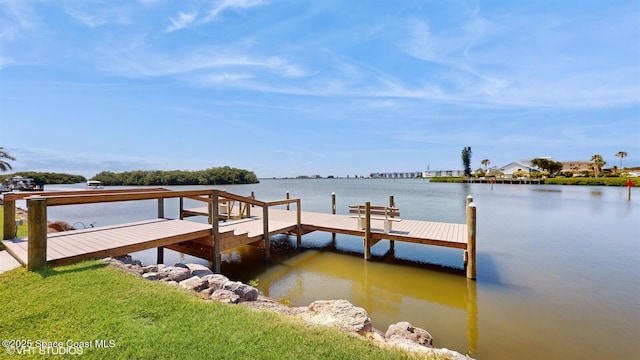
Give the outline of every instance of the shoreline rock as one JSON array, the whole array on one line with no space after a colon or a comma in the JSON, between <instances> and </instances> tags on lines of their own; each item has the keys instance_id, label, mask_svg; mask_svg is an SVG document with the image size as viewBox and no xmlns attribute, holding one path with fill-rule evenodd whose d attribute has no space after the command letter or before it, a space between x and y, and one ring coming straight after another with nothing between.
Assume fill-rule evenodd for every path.
<instances>
[{"instance_id":1,"label":"shoreline rock","mask_svg":"<svg viewBox=\"0 0 640 360\"><path fill-rule=\"evenodd\" d=\"M349 334L365 338L381 348L395 348L414 355L430 354L453 360L468 360L473 358L448 349L433 347L433 337L426 330L416 327L405 321L390 325L386 332L373 328L370 318L365 310L343 299L335 300L317 300L305 307L290 307L261 295L257 288L243 283L229 280L226 276L214 273L204 266L197 264L184 264L178 263L173 266L157 265L143 266L141 262L128 256L103 259L110 265L151 281L163 282L192 292L207 300L230 304L237 304L261 311L270 311L300 319L309 325L332 327Z\"/></svg>"}]
</instances>

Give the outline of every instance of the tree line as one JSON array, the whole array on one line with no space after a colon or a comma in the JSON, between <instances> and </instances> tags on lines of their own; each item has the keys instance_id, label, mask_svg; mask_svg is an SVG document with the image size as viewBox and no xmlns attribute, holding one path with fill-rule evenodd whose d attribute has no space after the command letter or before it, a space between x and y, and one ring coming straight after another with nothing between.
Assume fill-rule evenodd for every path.
<instances>
[{"instance_id":1,"label":"tree line","mask_svg":"<svg viewBox=\"0 0 640 360\"><path fill-rule=\"evenodd\" d=\"M140 170L117 173L109 171L104 171L97 174L90 179L101 181L103 185L112 186L120 186L124 185L129 186L160 185L164 186L173 185L218 185L241 184L251 184L259 182L256 175L251 171L224 166L194 171L175 170L169 171L144 171Z\"/></svg>"},{"instance_id":2,"label":"tree line","mask_svg":"<svg viewBox=\"0 0 640 360\"><path fill-rule=\"evenodd\" d=\"M0 177L1 180L10 179L16 176L21 176L25 178L32 178L36 184L72 184L86 182L85 176L62 173L42 172L30 172L18 172Z\"/></svg>"}]
</instances>

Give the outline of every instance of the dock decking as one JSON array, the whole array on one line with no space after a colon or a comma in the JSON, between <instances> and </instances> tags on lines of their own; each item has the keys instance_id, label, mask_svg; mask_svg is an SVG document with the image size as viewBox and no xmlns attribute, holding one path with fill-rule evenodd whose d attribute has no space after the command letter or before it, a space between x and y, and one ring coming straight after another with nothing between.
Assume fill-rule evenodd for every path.
<instances>
[{"instance_id":1,"label":"dock decking","mask_svg":"<svg viewBox=\"0 0 640 360\"><path fill-rule=\"evenodd\" d=\"M155 219L144 221L62 232L48 234L46 258L47 263L54 265L70 263L86 259L125 255L129 253L186 241L191 241L211 237L211 226L195 222L166 219ZM10 239L2 242L6 249L20 262L25 266L28 262L28 239Z\"/></svg>"},{"instance_id":2,"label":"dock decking","mask_svg":"<svg viewBox=\"0 0 640 360\"><path fill-rule=\"evenodd\" d=\"M300 211L300 199L289 199L271 202L264 202L216 190L188 191L172 191L164 189L155 189L151 191L108 191L97 193L52 193L32 198L25 194L5 196L5 203L26 197L29 210L29 239L11 239L8 235L6 226L4 245L13 256L31 270L48 264L57 265L85 259L124 255L133 252L154 248L159 248L158 257L162 261L162 251L165 247L209 260L213 268L219 272L220 252L244 245L253 245L265 248L265 258L269 259L269 237L278 234L296 234L299 247L302 234L319 231L364 237L364 259L370 258L370 248L381 240L389 240L392 248L395 241L440 246L465 250L464 263L467 268L467 277L475 279L475 207L468 198L467 224L457 224L403 219L394 223L393 230L385 232L382 220L369 217L362 227L353 216ZM50 234L46 234L46 206L52 206L117 201L147 200L158 199L158 219ZM180 216L208 216L209 224L164 218L164 198L172 197L188 198L209 203L207 207L184 209L182 199L180 203ZM210 221L221 218L219 210L234 201L239 202L236 220ZM275 209L271 206L297 204L296 211ZM251 215L251 205L263 208ZM472 207L473 215L468 215Z\"/></svg>"}]
</instances>

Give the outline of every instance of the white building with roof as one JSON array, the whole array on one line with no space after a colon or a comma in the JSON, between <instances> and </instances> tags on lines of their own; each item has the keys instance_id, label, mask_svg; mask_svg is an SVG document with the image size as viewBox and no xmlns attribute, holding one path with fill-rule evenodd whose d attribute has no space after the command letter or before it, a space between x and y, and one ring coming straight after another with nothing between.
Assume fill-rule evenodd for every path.
<instances>
[{"instance_id":1,"label":"white building with roof","mask_svg":"<svg viewBox=\"0 0 640 360\"><path fill-rule=\"evenodd\" d=\"M530 173L539 172L542 170L529 164L521 162L512 162L497 169L503 173L505 177L509 178L514 176L512 175L517 172L522 171Z\"/></svg>"}]
</instances>

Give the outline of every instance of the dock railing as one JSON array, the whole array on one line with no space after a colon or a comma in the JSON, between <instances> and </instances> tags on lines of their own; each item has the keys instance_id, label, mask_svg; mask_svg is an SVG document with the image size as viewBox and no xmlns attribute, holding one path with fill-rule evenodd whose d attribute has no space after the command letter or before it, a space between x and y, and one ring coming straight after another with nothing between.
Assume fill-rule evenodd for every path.
<instances>
[{"instance_id":1,"label":"dock railing","mask_svg":"<svg viewBox=\"0 0 640 360\"><path fill-rule=\"evenodd\" d=\"M265 261L268 261L270 257L270 243L269 239L270 235L269 226L269 207L285 205L289 211L291 203L296 205L296 242L298 247L301 246L301 200L298 198L289 199L288 193L286 199L267 202L256 200L253 194L248 197L235 194L224 191L216 190L217 195L210 198L205 198L201 196L193 197L188 198L207 203L209 207L210 223L220 214L211 210L219 210L220 202L229 203L239 202L240 215L243 217L251 217L251 207L257 206L262 208L262 213L263 235L265 254ZM181 214L192 214L184 210L181 203Z\"/></svg>"},{"instance_id":2,"label":"dock railing","mask_svg":"<svg viewBox=\"0 0 640 360\"><path fill-rule=\"evenodd\" d=\"M4 239L12 239L15 235L15 200L26 199L28 214L28 270L35 270L46 266L47 236L47 208L51 206L58 206L130 201L149 200L158 199L157 217L165 218L164 199L169 198L180 198L180 216L182 220L184 198L200 201L208 203L208 216L212 229L214 271L220 272L220 236L218 220L220 203L239 202L241 213L250 216L251 205L263 207L263 236L265 252L265 260L269 260L270 254L269 207L273 206L295 204L297 208L297 224L296 229L298 246L301 241L301 199L289 199L265 202L219 190L170 190L162 188L144 189L96 190L25 193L8 193L4 195L5 211ZM158 247L158 262L163 263L163 247Z\"/></svg>"}]
</instances>

